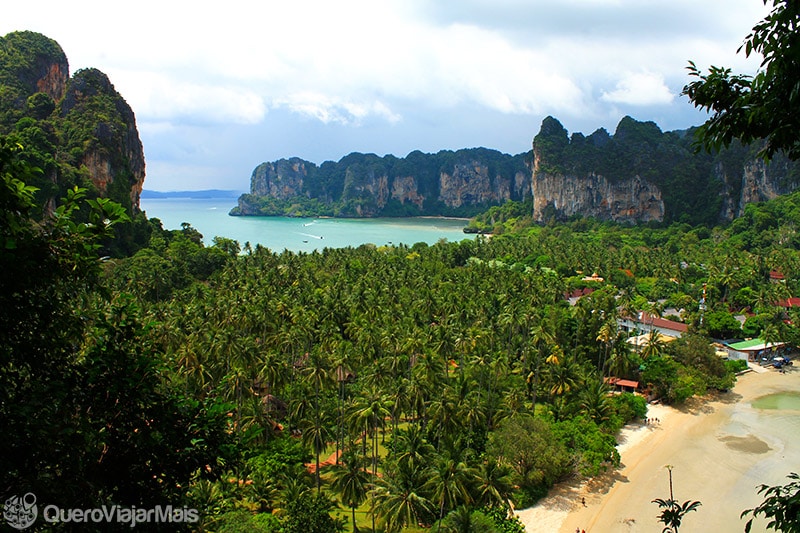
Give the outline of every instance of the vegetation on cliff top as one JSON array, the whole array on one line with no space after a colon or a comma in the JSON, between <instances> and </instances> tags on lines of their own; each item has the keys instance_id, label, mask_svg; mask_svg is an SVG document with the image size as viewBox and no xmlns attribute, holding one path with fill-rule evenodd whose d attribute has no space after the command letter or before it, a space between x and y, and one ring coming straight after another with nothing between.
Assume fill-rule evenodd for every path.
<instances>
[{"instance_id":1,"label":"vegetation on cliff top","mask_svg":"<svg viewBox=\"0 0 800 533\"><path fill-rule=\"evenodd\" d=\"M131 253L147 241L148 226L132 200L132 190L135 185L137 173L143 176L144 160L140 141L135 135L131 138L130 128L135 128L135 118L130 108L103 73L95 69L82 69L69 78L67 58L58 43L37 32L13 32L0 38L0 134L6 135L10 142L25 146L24 158L43 172L30 177L28 185L36 187L36 205L41 219L45 211L52 211L69 190L77 186L85 190L89 198L107 197L124 206L132 222L115 227L117 238L107 242L107 252L115 255ZM87 167L88 154L101 157L109 163L114 178L101 189ZM82 207L76 217L87 217L87 210Z\"/></svg>"},{"instance_id":2,"label":"vegetation on cliff top","mask_svg":"<svg viewBox=\"0 0 800 533\"><path fill-rule=\"evenodd\" d=\"M440 199L442 174L454 175L457 166L471 167L476 164L486 167L490 193L494 190L495 180L502 179L509 181L512 200L523 200L530 187L517 192L514 186L517 173L529 176L529 154L509 155L482 147L455 151L444 150L432 155L415 150L402 159L391 155L381 157L374 154L351 153L337 162L327 161L318 166L313 163L303 161L307 174L303 180L302 188L289 198L253 195L255 184L251 187L251 193L241 196L240 206L232 210L232 215L246 214L289 216L401 216L435 215L444 216L472 216L489 207L490 203L469 201L459 206L449 206ZM421 206L409 199L388 198L384 205L379 205L375 183L385 176L390 194L395 179L414 178L414 192L424 199Z\"/></svg>"},{"instance_id":3,"label":"vegetation on cliff top","mask_svg":"<svg viewBox=\"0 0 800 533\"><path fill-rule=\"evenodd\" d=\"M612 182L630 179L637 176L654 184L661 190L665 208L665 223L682 222L712 226L720 222L723 203L723 192L736 201L740 198L745 165L757 159L761 144L745 146L733 140L727 148L712 153L696 151L695 130L664 132L653 122L641 122L624 116L613 135L601 128L588 136L576 132L569 136L567 130L554 117L546 117L539 132L534 139L534 150L540 161L539 171L546 174L560 174L580 177L594 175L602 176ZM771 167L780 177L781 185L789 188L800 182L800 167L778 153L771 163Z\"/></svg>"}]
</instances>

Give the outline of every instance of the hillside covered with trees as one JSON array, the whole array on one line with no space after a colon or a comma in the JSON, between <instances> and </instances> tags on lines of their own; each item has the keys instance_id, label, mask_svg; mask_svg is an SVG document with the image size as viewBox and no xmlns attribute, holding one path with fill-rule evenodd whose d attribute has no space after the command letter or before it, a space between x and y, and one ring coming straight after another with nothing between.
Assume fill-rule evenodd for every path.
<instances>
[{"instance_id":1,"label":"hillside covered with trees","mask_svg":"<svg viewBox=\"0 0 800 533\"><path fill-rule=\"evenodd\" d=\"M721 338L753 337L799 345L798 308L787 300L800 292L800 191L744 206L740 217L726 225L691 224L677 217L670 224L628 225L585 218L531 225L526 202L494 207L476 221L492 228L494 235L461 242L276 252L218 237L210 247L188 222L179 230L165 230L157 220L138 219L142 247L134 251L118 229L129 223L133 205L103 197L81 159L87 150L103 154L102 136L80 137L89 130L119 132L106 112L99 123L64 110L81 100L90 116L95 104L109 113L118 108L108 98L64 100L51 109L49 92L7 82L11 69L0 74L5 118L14 123L0 137L0 351L0 485L4 495L34 493L42 503L57 502L63 509L127 509L133 518L103 524L102 530L129 530L138 523L132 511L168 505L171 512L145 526L150 530L298 532L381 531L523 531L507 510L537 502L554 483L573 476L592 477L620 466L615 438L623 424L646 417L646 395L671 404L732 388L741 364L719 358L710 343ZM714 70L689 92L720 112L704 140L724 147L741 122L726 123L726 110L760 112L749 97L767 85L736 78L733 106L717 106L718 80L729 81L729 71ZM766 516L782 531L797 529L797 474L785 488L763 486L764 503L744 514ZM29 73L42 53L50 66L59 49L33 35L13 34L0 43L5 64ZM641 312L681 322L683 335L669 344L653 333L641 344L631 344L620 322ZM776 10L747 45L773 54L783 32L799 15L776 0ZM590 159L597 141L567 140L552 127L554 172L581 171L570 150L582 149ZM768 74L793 83L768 85L796 100L796 64L783 62L776 72L766 60ZM670 501L658 501L664 525L674 525L699 502L676 510L670 486ZM92 71L73 78L83 96L106 86L104 76ZM51 172L74 171L64 190L43 191ZM641 394L611 390L610 377L638 381ZM658 135L652 127L629 124L631 136L647 144ZM765 154L778 144L796 156L796 140L783 134L769 139ZM36 523L32 530L71 530L77 523ZM118 257L106 256L106 248L118 246ZM641 157L660 158L658 146Z\"/></svg>"},{"instance_id":2,"label":"hillside covered with trees","mask_svg":"<svg viewBox=\"0 0 800 533\"><path fill-rule=\"evenodd\" d=\"M460 243L331 249L309 254L246 248L224 238L207 248L192 227L167 232L152 220L150 245L128 258L96 263L94 242L107 231L106 225L73 225L70 209L44 234L24 214L33 212L33 193L16 180L30 172L15 148L4 145L4 202L16 202L4 226L4 269L15 273L2 288L4 362L2 374L4 434L39 435L35 445L19 439L5 440L3 486L24 486L44 496L69 494L74 505L92 506L108 500L138 506L168 501L199 509L203 529L224 531L228 526L284 532L316 520L320 531L338 530L337 521L356 520L362 529L408 530L469 518L501 529L509 500L524 507L543 495L552 484L573 474L592 476L618 465L614 436L624 422L646 416L644 400L631 394L609 395L608 376L634 379L667 403L733 386L736 366L723 364L709 344L709 338L752 334L798 342L798 331L777 302L796 291L800 265L795 245L799 197L793 194L767 204L749 206L740 223L714 229L678 224L662 229L583 221L521 230ZM667 345L655 338L639 351L627 342L616 318L640 310L658 313L678 308L690 334ZM87 205L105 212L90 220L116 220L122 215L109 203ZM595 289L571 306L565 297L577 289ZM752 316L741 331L730 319L738 312ZM783 272L786 283L771 283L770 271ZM708 308L700 322L704 286ZM63 205L81 204L79 194ZM592 272L606 281L583 279Z\"/></svg>"}]
</instances>

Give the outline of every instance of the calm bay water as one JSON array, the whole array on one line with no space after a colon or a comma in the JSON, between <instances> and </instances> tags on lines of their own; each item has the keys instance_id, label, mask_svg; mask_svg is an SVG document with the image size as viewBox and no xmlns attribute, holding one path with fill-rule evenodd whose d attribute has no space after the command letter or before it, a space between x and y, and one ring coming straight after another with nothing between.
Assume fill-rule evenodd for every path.
<instances>
[{"instance_id":1,"label":"calm bay water","mask_svg":"<svg viewBox=\"0 0 800 533\"><path fill-rule=\"evenodd\" d=\"M186 221L203 234L205 244L211 244L213 237L218 236L236 239L242 246L247 241L253 246L260 244L275 251L289 250L309 252L327 247L336 248L372 243L377 245L425 242L431 245L443 238L453 242L475 237L463 233L462 229L466 224L466 220L435 218L323 219L275 217L232 217L227 214L237 203L234 198L204 199L174 198L142 198L140 205L148 217L160 219L165 229L180 229L182 223Z\"/></svg>"}]
</instances>

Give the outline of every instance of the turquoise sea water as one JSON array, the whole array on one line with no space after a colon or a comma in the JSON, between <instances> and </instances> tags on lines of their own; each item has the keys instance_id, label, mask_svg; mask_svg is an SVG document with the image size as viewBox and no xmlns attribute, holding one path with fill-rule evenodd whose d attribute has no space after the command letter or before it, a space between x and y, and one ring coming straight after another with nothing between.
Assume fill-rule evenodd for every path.
<instances>
[{"instance_id":1,"label":"turquoise sea water","mask_svg":"<svg viewBox=\"0 0 800 533\"><path fill-rule=\"evenodd\" d=\"M231 198L206 199L168 198L164 199L142 199L140 205L149 218L160 218L165 229L180 229L182 223L186 221L203 234L206 244L210 244L216 235L237 240L242 246L247 241L253 246L260 244L275 251L289 250L309 252L327 247L336 248L359 245L369 243L379 245L424 242L432 244L442 239L458 241L475 237L463 233L462 229L466 224L466 220L435 218L329 219L270 217L232 217L227 214L237 201Z\"/></svg>"}]
</instances>

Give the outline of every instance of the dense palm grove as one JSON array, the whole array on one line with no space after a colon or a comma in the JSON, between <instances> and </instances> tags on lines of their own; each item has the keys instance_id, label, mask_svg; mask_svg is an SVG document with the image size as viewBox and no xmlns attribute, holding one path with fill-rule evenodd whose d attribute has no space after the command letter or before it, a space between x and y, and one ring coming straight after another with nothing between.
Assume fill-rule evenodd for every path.
<instances>
[{"instance_id":1,"label":"dense palm grove","mask_svg":"<svg viewBox=\"0 0 800 533\"><path fill-rule=\"evenodd\" d=\"M19 180L32 171L18 159L19 147L2 145L3 205L3 311L2 411L7 439L3 439L3 492L23 487L80 507L107 502L139 506L168 502L200 509L201 522L193 528L211 531L334 531L342 529L397 531L437 527L443 530L520 531L520 524L507 518L507 507L530 505L558 481L574 475L592 476L619 465L614 436L624 422L645 416L645 400L631 394L611 394L604 377L632 378L669 403L733 386L733 371L716 356L709 339L755 335L797 342L797 332L778 302L793 293L799 271L796 225L800 217L795 194L748 210L729 227L624 227L584 220L543 227L530 226L515 204L493 212L498 235L453 243L326 249L312 254L274 251L220 238L209 247L189 224L169 232L151 219L149 245L128 258L97 260L101 243L125 217L111 202L91 200L80 223L81 192L71 194L50 223L34 223L34 193ZM666 308L682 309L691 333L667 345L654 337L638 351L627 343L616 318L641 310L660 314ZM571 305L564 296L584 287L595 290ZM732 312L749 315L742 332ZM788 282L769 281L772 271L780 271ZM582 279L593 272L605 281Z\"/></svg>"}]
</instances>

